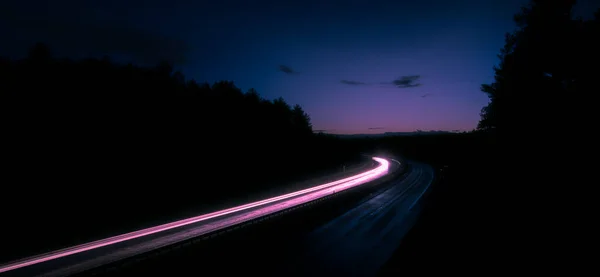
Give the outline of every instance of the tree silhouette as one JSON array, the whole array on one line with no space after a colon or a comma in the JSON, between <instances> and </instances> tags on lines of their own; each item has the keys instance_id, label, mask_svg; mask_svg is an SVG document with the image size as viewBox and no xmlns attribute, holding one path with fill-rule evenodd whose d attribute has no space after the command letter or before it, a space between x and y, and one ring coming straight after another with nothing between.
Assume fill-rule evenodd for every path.
<instances>
[{"instance_id":1,"label":"tree silhouette","mask_svg":"<svg viewBox=\"0 0 600 277\"><path fill-rule=\"evenodd\" d=\"M28 56L29 60L36 62L48 62L50 61L52 57L51 52L48 46L42 43L37 43L29 50L29 54Z\"/></svg>"},{"instance_id":2,"label":"tree silhouette","mask_svg":"<svg viewBox=\"0 0 600 277\"><path fill-rule=\"evenodd\" d=\"M478 129L483 130L495 129L505 134L543 131L565 119L559 108L566 103L593 91L595 82L592 77L597 75L598 51L593 49L598 49L598 17L594 20L573 19L571 11L576 1L544 1L534 0L513 17L518 29L505 35L505 45L498 56L500 60L499 65L494 67L495 82L481 86L481 90L489 96L490 103L482 109Z\"/></svg>"},{"instance_id":3,"label":"tree silhouette","mask_svg":"<svg viewBox=\"0 0 600 277\"><path fill-rule=\"evenodd\" d=\"M310 121L310 116L304 111L300 105L296 104L293 108L292 113L292 123L296 131L296 134L306 136L312 134L312 125Z\"/></svg>"},{"instance_id":4,"label":"tree silhouette","mask_svg":"<svg viewBox=\"0 0 600 277\"><path fill-rule=\"evenodd\" d=\"M148 209L139 217L196 206L200 203L217 203L233 197L241 197L300 178L333 168L337 170L341 164L359 156L350 146L333 137L319 136L313 134L310 116L298 105L290 105L282 98L271 100L262 98L254 88L244 93L231 81L222 81L211 84L186 78L183 73L174 70L170 63L163 62L154 67L141 67L131 64L116 64L108 58L79 60L53 59L46 45L36 43L25 60L0 59L0 92L16 96L44 96L44 103L34 101L21 105L15 104L10 111L10 127L5 130L6 157L14 161L15 173L25 170L40 172L39 177L54 174L66 174L85 181L101 201L80 204L101 206L109 200L115 211L135 204ZM57 160L44 162L44 166L15 166L39 161L42 157L56 157ZM154 208L155 201L166 198L177 199L173 203ZM45 197L59 203L60 195L49 192ZM148 183L167 188L154 190L148 189ZM206 180L220 180L220 186ZM186 95L180 99L164 96ZM119 190L119 198L109 192ZM45 201L32 196L31 201ZM64 181L65 188L73 184ZM54 177L45 177L49 183ZM120 217L112 213L111 218Z\"/></svg>"}]
</instances>

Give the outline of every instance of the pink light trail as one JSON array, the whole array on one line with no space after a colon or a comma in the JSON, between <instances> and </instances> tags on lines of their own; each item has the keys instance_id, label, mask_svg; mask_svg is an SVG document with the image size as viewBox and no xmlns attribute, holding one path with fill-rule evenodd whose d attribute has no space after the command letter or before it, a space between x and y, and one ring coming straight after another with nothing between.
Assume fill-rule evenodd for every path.
<instances>
[{"instance_id":1,"label":"pink light trail","mask_svg":"<svg viewBox=\"0 0 600 277\"><path fill-rule=\"evenodd\" d=\"M388 173L389 167L389 162L384 158L373 157L372 159L381 164L373 169L350 177L295 192L218 211L190 218L148 228L87 243L54 251L20 260L4 265L0 267L0 273L5 272L64 257L133 239L169 230L179 227L219 217L284 200L290 200L291 206L286 206L285 208L296 206L338 192L360 185L381 177ZM258 212L264 215L273 213L283 209L275 205L262 207ZM229 224L225 224L215 230L232 226ZM235 222L238 224L243 222Z\"/></svg>"}]
</instances>

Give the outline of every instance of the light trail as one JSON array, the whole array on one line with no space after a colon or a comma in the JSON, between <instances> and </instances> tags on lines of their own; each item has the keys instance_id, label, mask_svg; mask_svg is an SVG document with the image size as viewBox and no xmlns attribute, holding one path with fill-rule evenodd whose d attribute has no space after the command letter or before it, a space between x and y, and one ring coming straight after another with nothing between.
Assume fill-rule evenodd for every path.
<instances>
[{"instance_id":1,"label":"light trail","mask_svg":"<svg viewBox=\"0 0 600 277\"><path fill-rule=\"evenodd\" d=\"M169 223L95 241L54 251L20 260L4 265L0 267L0 273L9 271L60 258L95 249L125 241L169 230L183 226L219 217L284 200L289 200L285 208L296 206L331 194L332 193L339 192L370 181L383 176L389 171L389 162L383 158L373 157L372 159L381 164L375 168L363 173L332 182L291 193L222 210L198 216ZM251 213L269 214L284 209L276 205L270 205L262 208ZM216 230L232 226L228 224L225 224Z\"/></svg>"}]
</instances>

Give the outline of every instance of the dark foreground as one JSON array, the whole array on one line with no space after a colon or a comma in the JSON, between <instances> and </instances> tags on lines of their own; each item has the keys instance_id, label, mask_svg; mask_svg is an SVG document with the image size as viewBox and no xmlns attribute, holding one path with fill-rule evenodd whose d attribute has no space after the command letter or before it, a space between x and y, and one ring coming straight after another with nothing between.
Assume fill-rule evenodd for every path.
<instances>
[{"instance_id":1,"label":"dark foreground","mask_svg":"<svg viewBox=\"0 0 600 277\"><path fill-rule=\"evenodd\" d=\"M417 149L430 149L419 153L421 159L428 160L435 165L440 177L431 190L424 202L423 211L415 225L409 232L393 256L380 271L379 276L398 276L402 274L465 273L496 272L515 267L512 258L517 254L507 250L507 242L510 234L504 230L512 227L514 222L510 223L504 220L502 214L509 216L513 203L507 197L505 201L498 201L507 194L499 191L512 192L516 184L501 184L502 176L510 174L512 163L496 159L493 137L481 134L466 135L431 138L429 144L423 139L417 144L410 144Z\"/></svg>"}]
</instances>

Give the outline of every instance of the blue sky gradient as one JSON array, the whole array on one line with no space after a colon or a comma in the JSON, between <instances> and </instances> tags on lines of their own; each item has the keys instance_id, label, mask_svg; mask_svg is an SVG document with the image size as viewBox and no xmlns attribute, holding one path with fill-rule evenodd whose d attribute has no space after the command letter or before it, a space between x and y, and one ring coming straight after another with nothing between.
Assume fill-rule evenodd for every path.
<instances>
[{"instance_id":1,"label":"blue sky gradient","mask_svg":"<svg viewBox=\"0 0 600 277\"><path fill-rule=\"evenodd\" d=\"M184 1L180 0L118 1L35 1L35 6L27 1L7 0L0 8L0 35L10 42L0 47L0 55L19 57L26 55L26 49L36 41L46 41L58 56L79 57L109 55L120 61L132 61L139 64L155 64L162 58L174 61L187 77L201 81L233 80L243 91L253 87L265 98L283 97L291 104L300 104L310 115L315 129L336 133L373 133L424 130L471 130L477 125L480 109L488 103L486 95L479 91L480 84L493 81L492 66L498 63L497 55L504 42L504 33L514 29L512 17L527 0L453 1L432 0L410 1L326 1L322 0L284 1ZM390 83L398 77L420 74L419 87L398 88ZM580 1L575 13L584 15L598 6L591 1ZM286 73L280 70L281 64L295 71Z\"/></svg>"}]
</instances>

